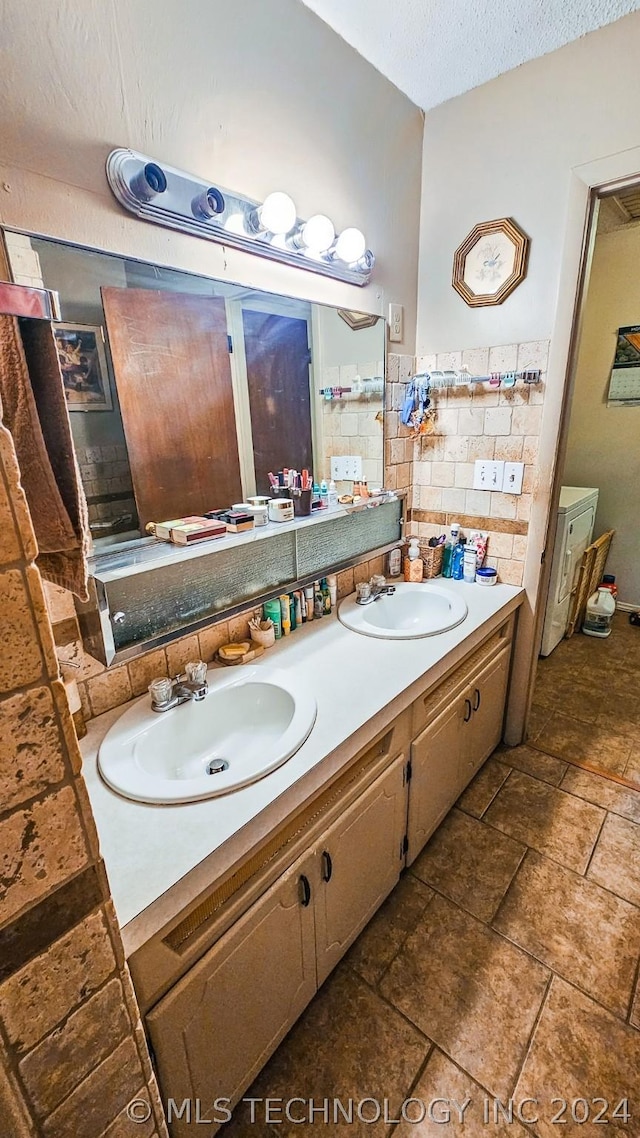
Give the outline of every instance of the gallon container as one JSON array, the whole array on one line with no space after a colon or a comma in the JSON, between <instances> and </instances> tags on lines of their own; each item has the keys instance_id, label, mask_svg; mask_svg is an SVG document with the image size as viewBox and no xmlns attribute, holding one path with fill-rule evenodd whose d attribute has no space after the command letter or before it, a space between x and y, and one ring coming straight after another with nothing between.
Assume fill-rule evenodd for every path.
<instances>
[{"instance_id":1,"label":"gallon container","mask_svg":"<svg viewBox=\"0 0 640 1138\"><path fill-rule=\"evenodd\" d=\"M609 588L601 585L589 598L586 609L586 613L582 628L583 633L587 635L602 638L608 637L611 632L611 622L616 610L615 600Z\"/></svg>"}]
</instances>

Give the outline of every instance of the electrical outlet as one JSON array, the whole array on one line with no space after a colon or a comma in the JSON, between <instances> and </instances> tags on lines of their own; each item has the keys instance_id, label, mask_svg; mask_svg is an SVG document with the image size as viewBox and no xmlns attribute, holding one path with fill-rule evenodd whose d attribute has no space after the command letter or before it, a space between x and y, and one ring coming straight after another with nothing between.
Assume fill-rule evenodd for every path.
<instances>
[{"instance_id":1,"label":"electrical outlet","mask_svg":"<svg viewBox=\"0 0 640 1138\"><path fill-rule=\"evenodd\" d=\"M520 495L522 492L524 469L524 464L519 462L505 462L502 488L503 492L516 495Z\"/></svg>"},{"instance_id":2,"label":"electrical outlet","mask_svg":"<svg viewBox=\"0 0 640 1138\"><path fill-rule=\"evenodd\" d=\"M488 460L475 460L473 489L487 491L502 491L504 472L505 463L502 461Z\"/></svg>"},{"instance_id":3,"label":"electrical outlet","mask_svg":"<svg viewBox=\"0 0 640 1138\"><path fill-rule=\"evenodd\" d=\"M332 456L331 461L331 478L335 481L356 481L362 479L362 457L358 455L350 456Z\"/></svg>"},{"instance_id":4,"label":"electrical outlet","mask_svg":"<svg viewBox=\"0 0 640 1138\"><path fill-rule=\"evenodd\" d=\"M403 338L403 305L391 303L389 306L389 340L392 342L400 342Z\"/></svg>"}]
</instances>

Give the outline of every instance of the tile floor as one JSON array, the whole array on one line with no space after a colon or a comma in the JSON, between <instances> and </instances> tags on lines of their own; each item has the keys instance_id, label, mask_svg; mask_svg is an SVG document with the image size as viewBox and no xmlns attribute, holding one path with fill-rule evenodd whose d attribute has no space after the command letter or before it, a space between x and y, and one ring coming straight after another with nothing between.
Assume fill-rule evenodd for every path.
<instances>
[{"instance_id":1,"label":"tile floor","mask_svg":"<svg viewBox=\"0 0 640 1138\"><path fill-rule=\"evenodd\" d=\"M613 631L608 639L602 640L578 634L561 642L551 655L539 662L534 697L533 712L529 727L529 742L539 750L566 760L583 764L594 770L612 773L640 787L640 702L637 697L640 671L640 628L629 625L627 613L618 612L614 619Z\"/></svg>"},{"instance_id":2,"label":"tile floor","mask_svg":"<svg viewBox=\"0 0 640 1138\"><path fill-rule=\"evenodd\" d=\"M638 1138L640 1131L640 794L529 746L498 750L488 761L246 1094L260 1100L313 1099L320 1112L311 1124L288 1121L276 1103L272 1126L264 1122L264 1102L254 1105L256 1122L249 1122L249 1106L240 1105L223 1138L289 1138L311 1127L325 1134L435 1138L447 1135L555 1138L559 1135L602 1136L602 1125L591 1120L599 1109L609 1121L605 1134ZM345 1122L332 1119L333 1100L377 1100L383 1115L376 1121ZM508 1123L493 1100L537 1099ZM578 1120L591 1111L587 1123L574 1122L555 1099L571 1102ZM630 1121L612 1115L622 1098L630 1099ZM379 1108L371 1101L360 1108L364 1119L373 1119ZM462 1129L452 1100L461 1105L468 1098ZM451 1124L443 1125L447 1107L440 1099L450 1102ZM295 1104L290 1112L294 1118L309 1105ZM431 1104L432 1118L414 1121ZM322 1112L328 1098L329 1123Z\"/></svg>"}]
</instances>

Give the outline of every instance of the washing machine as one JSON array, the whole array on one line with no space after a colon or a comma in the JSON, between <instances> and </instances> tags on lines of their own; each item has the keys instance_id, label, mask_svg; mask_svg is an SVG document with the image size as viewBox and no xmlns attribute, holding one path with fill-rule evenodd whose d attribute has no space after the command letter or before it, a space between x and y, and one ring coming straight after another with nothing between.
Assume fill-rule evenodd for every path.
<instances>
[{"instance_id":1,"label":"washing machine","mask_svg":"<svg viewBox=\"0 0 640 1138\"><path fill-rule=\"evenodd\" d=\"M562 486L556 528L556 534L548 597L542 638L541 655L548 656L564 636L568 622L572 591L576 584L583 554L592 541L599 492L597 488Z\"/></svg>"}]
</instances>

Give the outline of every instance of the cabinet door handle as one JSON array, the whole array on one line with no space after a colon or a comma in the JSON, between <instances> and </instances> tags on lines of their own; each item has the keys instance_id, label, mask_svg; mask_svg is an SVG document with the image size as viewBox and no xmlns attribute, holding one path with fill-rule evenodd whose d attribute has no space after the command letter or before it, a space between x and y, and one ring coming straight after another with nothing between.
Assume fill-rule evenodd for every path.
<instances>
[{"instance_id":1,"label":"cabinet door handle","mask_svg":"<svg viewBox=\"0 0 640 1138\"><path fill-rule=\"evenodd\" d=\"M465 707L464 722L467 723L471 719L472 713L472 705L470 699L465 699Z\"/></svg>"},{"instance_id":2,"label":"cabinet door handle","mask_svg":"<svg viewBox=\"0 0 640 1138\"><path fill-rule=\"evenodd\" d=\"M300 893L300 899L303 907L308 907L311 899L311 889L309 881L305 875L301 875L299 879Z\"/></svg>"},{"instance_id":3,"label":"cabinet door handle","mask_svg":"<svg viewBox=\"0 0 640 1138\"><path fill-rule=\"evenodd\" d=\"M475 712L479 709L481 701L481 693L479 688L476 688L474 692L473 712Z\"/></svg>"},{"instance_id":4,"label":"cabinet door handle","mask_svg":"<svg viewBox=\"0 0 640 1138\"><path fill-rule=\"evenodd\" d=\"M329 882L332 876L332 860L328 851L324 850L322 854L322 878L324 882Z\"/></svg>"}]
</instances>

